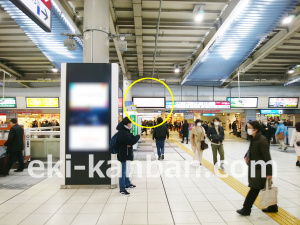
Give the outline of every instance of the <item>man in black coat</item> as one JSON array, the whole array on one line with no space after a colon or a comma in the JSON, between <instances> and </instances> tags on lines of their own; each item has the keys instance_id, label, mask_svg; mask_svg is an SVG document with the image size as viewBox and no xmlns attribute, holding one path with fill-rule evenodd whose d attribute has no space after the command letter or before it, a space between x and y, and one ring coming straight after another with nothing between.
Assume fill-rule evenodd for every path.
<instances>
[{"instance_id":1,"label":"man in black coat","mask_svg":"<svg viewBox=\"0 0 300 225\"><path fill-rule=\"evenodd\" d=\"M182 139L182 143L184 143L184 139L186 136L187 142L186 140L186 144L188 144L189 130L189 122L188 124L187 120L185 120L183 125L182 132L182 136L183 134Z\"/></svg>"},{"instance_id":2,"label":"man in black coat","mask_svg":"<svg viewBox=\"0 0 300 225\"><path fill-rule=\"evenodd\" d=\"M7 146L8 161L7 170L7 176L13 164L17 159L18 163L18 169L13 172L22 172L24 168L24 161L23 152L22 152L24 148L24 129L18 125L17 118L12 118L11 121L12 127L10 131L8 136L8 140L5 142L4 146Z\"/></svg>"},{"instance_id":3,"label":"man in black coat","mask_svg":"<svg viewBox=\"0 0 300 225\"><path fill-rule=\"evenodd\" d=\"M212 126L208 129L207 136L210 140L213 153L213 157L214 165L215 165L218 163L217 154L219 151L221 162L220 169L224 170L225 169L223 165L224 157L224 149L223 145L224 135L224 130L222 126L220 124L220 119L217 117L213 119L214 125Z\"/></svg>"},{"instance_id":4,"label":"man in black coat","mask_svg":"<svg viewBox=\"0 0 300 225\"><path fill-rule=\"evenodd\" d=\"M268 120L264 120L262 126L262 134L268 141L268 142L270 146L270 142L272 134L272 128L268 122Z\"/></svg>"},{"instance_id":5,"label":"man in black coat","mask_svg":"<svg viewBox=\"0 0 300 225\"><path fill-rule=\"evenodd\" d=\"M251 209L261 189L264 189L267 179L272 179L272 165L268 164L271 160L269 145L265 137L261 133L261 127L258 121L253 121L249 123L247 132L251 137L251 141L249 149L245 156L245 160L249 167L248 170L248 181L250 189L244 202L243 208L236 211L243 216L247 216L251 214ZM263 212L274 213L278 212L278 205L273 205L263 210ZM256 163L262 161L267 164L263 165ZM262 175L262 171L266 171L266 173ZM253 169L253 175L251 173ZM251 167L255 166L255 168Z\"/></svg>"},{"instance_id":6,"label":"man in black coat","mask_svg":"<svg viewBox=\"0 0 300 225\"><path fill-rule=\"evenodd\" d=\"M129 171L127 167L129 163L127 165L127 161L132 161L133 159L133 145L137 143L140 138L140 134L135 136L130 132L132 126L132 122L127 118L129 117L125 117L122 121L122 122L118 124L117 128L118 132L117 142L118 150L119 150L117 156L118 160L121 162L122 168L122 177L120 177L119 181L120 189L120 193L124 195L129 196L130 194L131 193L127 192L126 188L135 188L136 186L132 184L129 178Z\"/></svg>"},{"instance_id":7,"label":"man in black coat","mask_svg":"<svg viewBox=\"0 0 300 225\"><path fill-rule=\"evenodd\" d=\"M161 126L154 128L153 137L153 141L154 139L156 140L157 152L158 156L158 160L162 159L163 161L164 159L164 152L165 142L166 136L168 140L169 138L169 131L167 127L163 124ZM160 117L157 118L157 123L159 124L163 122L163 119Z\"/></svg>"}]
</instances>

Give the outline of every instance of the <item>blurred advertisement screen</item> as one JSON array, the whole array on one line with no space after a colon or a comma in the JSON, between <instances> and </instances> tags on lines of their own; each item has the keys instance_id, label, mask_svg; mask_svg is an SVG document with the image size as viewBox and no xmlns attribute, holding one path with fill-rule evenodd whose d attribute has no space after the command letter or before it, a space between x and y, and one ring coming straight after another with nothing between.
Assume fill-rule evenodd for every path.
<instances>
[{"instance_id":1,"label":"blurred advertisement screen","mask_svg":"<svg viewBox=\"0 0 300 225\"><path fill-rule=\"evenodd\" d=\"M236 97L228 97L227 100L231 102L231 108L257 108L258 104L258 98L256 97L247 97L249 98L241 97L242 98Z\"/></svg>"},{"instance_id":2,"label":"blurred advertisement screen","mask_svg":"<svg viewBox=\"0 0 300 225\"><path fill-rule=\"evenodd\" d=\"M298 97L294 97L288 98L287 97L281 98L270 97L269 100L269 108L296 108L298 107L298 103L299 99Z\"/></svg>"},{"instance_id":3,"label":"blurred advertisement screen","mask_svg":"<svg viewBox=\"0 0 300 225\"><path fill-rule=\"evenodd\" d=\"M108 139L109 135L109 87L107 83L70 83L69 86L69 143L70 151L80 151L84 150L91 151L106 151L109 147Z\"/></svg>"},{"instance_id":4,"label":"blurred advertisement screen","mask_svg":"<svg viewBox=\"0 0 300 225\"><path fill-rule=\"evenodd\" d=\"M147 98L133 97L133 105L136 105L137 108L165 108L165 99L164 97L158 98L160 97L152 98Z\"/></svg>"}]
</instances>

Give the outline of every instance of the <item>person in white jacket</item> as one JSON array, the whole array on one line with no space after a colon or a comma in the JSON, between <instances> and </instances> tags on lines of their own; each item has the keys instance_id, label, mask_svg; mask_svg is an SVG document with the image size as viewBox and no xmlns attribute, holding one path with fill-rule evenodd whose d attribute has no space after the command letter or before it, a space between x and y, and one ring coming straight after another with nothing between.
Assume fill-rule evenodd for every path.
<instances>
[{"instance_id":1,"label":"person in white jacket","mask_svg":"<svg viewBox=\"0 0 300 225\"><path fill-rule=\"evenodd\" d=\"M293 145L295 148L295 150L297 155L297 159L296 166L299 166L300 168L300 122L297 122L295 126L296 127L296 131L295 129L292 134L292 138L290 142L290 146L292 147Z\"/></svg>"}]
</instances>

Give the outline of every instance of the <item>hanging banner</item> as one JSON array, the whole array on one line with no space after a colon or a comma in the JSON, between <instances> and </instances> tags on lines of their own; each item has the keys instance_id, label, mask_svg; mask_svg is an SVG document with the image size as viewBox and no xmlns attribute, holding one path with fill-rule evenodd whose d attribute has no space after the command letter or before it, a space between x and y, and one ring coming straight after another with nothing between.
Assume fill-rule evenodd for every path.
<instances>
[{"instance_id":1,"label":"hanging banner","mask_svg":"<svg viewBox=\"0 0 300 225\"><path fill-rule=\"evenodd\" d=\"M51 0L11 0L11 2L15 5L24 13L38 25L45 31L47 32L51 32L52 11L51 8Z\"/></svg>"}]
</instances>

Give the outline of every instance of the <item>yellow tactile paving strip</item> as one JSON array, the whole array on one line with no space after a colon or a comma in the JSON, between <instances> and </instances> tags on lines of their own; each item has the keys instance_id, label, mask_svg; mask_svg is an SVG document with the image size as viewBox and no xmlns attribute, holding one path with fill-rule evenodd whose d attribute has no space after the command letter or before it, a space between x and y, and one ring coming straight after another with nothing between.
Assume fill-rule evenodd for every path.
<instances>
[{"instance_id":1,"label":"yellow tactile paving strip","mask_svg":"<svg viewBox=\"0 0 300 225\"><path fill-rule=\"evenodd\" d=\"M279 209L278 213L267 213L272 219L280 224L285 225L298 225L300 224L300 220L289 213L283 209L279 207ZM225 178L219 178L221 179L230 186L243 196L246 197L247 194L250 188L246 186L231 176L229 175ZM187 153L192 156L193 156L193 152L188 148L180 143L171 138L170 139L171 141L177 145ZM213 173L214 173L214 168L213 164L204 159L203 158L202 165L204 166L208 169ZM259 202L260 197L259 195L254 204L260 209ZM226 174L226 173L220 170L219 169L220 174Z\"/></svg>"}]
</instances>

